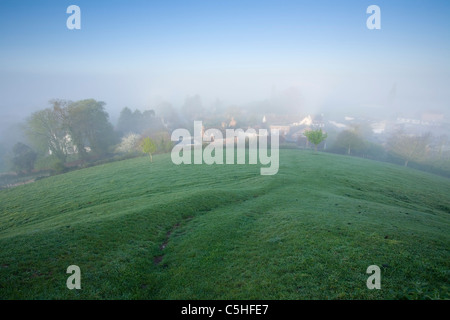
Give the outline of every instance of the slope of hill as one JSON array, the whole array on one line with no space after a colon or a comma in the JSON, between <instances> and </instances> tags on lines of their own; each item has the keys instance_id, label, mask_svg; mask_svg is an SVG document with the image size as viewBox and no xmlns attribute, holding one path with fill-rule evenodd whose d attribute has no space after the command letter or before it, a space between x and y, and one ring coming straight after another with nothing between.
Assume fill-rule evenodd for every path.
<instances>
[{"instance_id":1,"label":"slope of hill","mask_svg":"<svg viewBox=\"0 0 450 320\"><path fill-rule=\"evenodd\" d=\"M321 153L317 154L295 150L280 150L280 169L276 176L261 176L257 165L173 165L168 154L155 156L153 164L145 157L98 166L44 179L34 183L0 191L0 299L403 299L449 299L450 235L450 180L402 167L360 159ZM366 270L371 264L381 267L381 290L369 290L366 285L367 277ZM81 270L81 290L69 290L66 286L68 265L78 265Z\"/></svg>"}]
</instances>

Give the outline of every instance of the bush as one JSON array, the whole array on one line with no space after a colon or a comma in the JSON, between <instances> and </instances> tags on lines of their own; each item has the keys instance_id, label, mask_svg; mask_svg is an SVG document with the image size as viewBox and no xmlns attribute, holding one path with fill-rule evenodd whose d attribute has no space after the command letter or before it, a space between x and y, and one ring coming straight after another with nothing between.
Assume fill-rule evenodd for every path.
<instances>
[{"instance_id":1,"label":"bush","mask_svg":"<svg viewBox=\"0 0 450 320\"><path fill-rule=\"evenodd\" d=\"M22 173L29 173L33 170L37 157L37 153L32 149L28 146L19 142L14 145L13 150L13 159L12 157L13 170L19 174Z\"/></svg>"},{"instance_id":2,"label":"bush","mask_svg":"<svg viewBox=\"0 0 450 320\"><path fill-rule=\"evenodd\" d=\"M41 157L43 158L38 158L35 165L35 169L38 171L50 171L57 174L60 173L66 172L68 170L65 165L63 161L54 155L49 155L51 156Z\"/></svg>"},{"instance_id":3,"label":"bush","mask_svg":"<svg viewBox=\"0 0 450 320\"><path fill-rule=\"evenodd\" d=\"M115 152L120 153L129 153L137 151L139 148L139 142L141 138L140 134L130 133L129 134L123 137L122 138L121 143L116 147Z\"/></svg>"}]
</instances>

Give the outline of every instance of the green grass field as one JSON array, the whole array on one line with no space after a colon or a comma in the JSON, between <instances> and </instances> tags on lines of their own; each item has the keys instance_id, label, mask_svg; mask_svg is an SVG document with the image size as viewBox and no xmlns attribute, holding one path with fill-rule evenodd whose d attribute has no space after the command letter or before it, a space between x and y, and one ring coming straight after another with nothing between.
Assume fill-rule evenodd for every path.
<instances>
[{"instance_id":1,"label":"green grass field","mask_svg":"<svg viewBox=\"0 0 450 320\"><path fill-rule=\"evenodd\" d=\"M356 158L294 150L280 150L280 170L275 176L260 176L260 165L173 165L168 154L155 156L153 164L145 157L102 165L47 178L27 185L0 191L0 299L445 299L449 299L450 247L450 180L399 166ZM381 267L381 290L369 290L365 284L369 276L365 271L370 264ZM66 286L68 265L78 265L81 270L81 290L69 290Z\"/></svg>"}]
</instances>

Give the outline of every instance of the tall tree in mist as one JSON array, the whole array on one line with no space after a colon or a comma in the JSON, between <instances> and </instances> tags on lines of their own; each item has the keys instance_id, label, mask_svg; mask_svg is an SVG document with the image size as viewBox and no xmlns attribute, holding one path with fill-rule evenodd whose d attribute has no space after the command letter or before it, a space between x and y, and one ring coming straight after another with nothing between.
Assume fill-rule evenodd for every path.
<instances>
[{"instance_id":1,"label":"tall tree in mist","mask_svg":"<svg viewBox=\"0 0 450 320\"><path fill-rule=\"evenodd\" d=\"M335 145L336 146L345 149L347 154L351 155L353 149L359 149L364 147L364 141L360 135L356 132L352 130L345 130L340 132L336 138Z\"/></svg>"},{"instance_id":2,"label":"tall tree in mist","mask_svg":"<svg viewBox=\"0 0 450 320\"><path fill-rule=\"evenodd\" d=\"M64 106L67 103L55 100L51 101L53 107L38 111L32 114L27 120L25 130L27 136L32 143L41 154L45 154L49 152L64 163L71 150L72 144L69 137L69 133L66 124L66 112Z\"/></svg>"},{"instance_id":3,"label":"tall tree in mist","mask_svg":"<svg viewBox=\"0 0 450 320\"><path fill-rule=\"evenodd\" d=\"M121 134L126 135L129 133L137 133L137 130L134 121L133 117L133 113L131 109L127 107L126 107L122 109L122 110L119 117L116 128Z\"/></svg>"},{"instance_id":4,"label":"tall tree in mist","mask_svg":"<svg viewBox=\"0 0 450 320\"><path fill-rule=\"evenodd\" d=\"M407 134L402 131L398 131L391 136L388 141L388 148L390 151L404 160L404 166L406 167L410 161L416 161L420 162L426 158L429 144L431 139L431 133L424 134L420 136L412 135Z\"/></svg>"},{"instance_id":5,"label":"tall tree in mist","mask_svg":"<svg viewBox=\"0 0 450 320\"><path fill-rule=\"evenodd\" d=\"M37 158L37 153L33 149L26 145L19 142L14 145L13 150L13 155L12 162L14 171L18 173L24 172L27 173L31 172L34 167L35 162Z\"/></svg>"},{"instance_id":6,"label":"tall tree in mist","mask_svg":"<svg viewBox=\"0 0 450 320\"><path fill-rule=\"evenodd\" d=\"M70 103L67 108L67 119L66 124L73 142L76 145L80 158L85 159L87 156L87 146L95 154L103 154L107 152L109 146L111 146L115 141L115 137L113 128L108 119L109 117L108 113L104 110L104 102L89 99Z\"/></svg>"},{"instance_id":7,"label":"tall tree in mist","mask_svg":"<svg viewBox=\"0 0 450 320\"><path fill-rule=\"evenodd\" d=\"M154 110L146 110L142 112L136 109L133 113L130 108L126 107L121 111L116 128L118 132L122 135L126 135L130 133L141 134L145 131L149 131L151 129L155 131L160 130L164 127L161 119L157 118Z\"/></svg>"},{"instance_id":8,"label":"tall tree in mist","mask_svg":"<svg viewBox=\"0 0 450 320\"><path fill-rule=\"evenodd\" d=\"M87 99L74 102L62 100L51 100L52 107L33 113L27 121L26 128L26 132L28 137L35 147L44 155L49 152L56 157L63 163L66 161L68 155L76 153L83 160L87 158L87 154L88 146L93 154L102 154L107 152L109 146L116 141L112 125L108 121L109 116L104 109L104 102L100 102L93 99Z\"/></svg>"}]
</instances>

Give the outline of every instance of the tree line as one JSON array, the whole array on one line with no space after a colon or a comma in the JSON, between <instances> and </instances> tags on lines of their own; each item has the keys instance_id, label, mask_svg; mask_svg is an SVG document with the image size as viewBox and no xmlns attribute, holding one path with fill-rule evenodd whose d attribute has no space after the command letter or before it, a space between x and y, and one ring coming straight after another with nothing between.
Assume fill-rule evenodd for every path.
<instances>
[{"instance_id":1,"label":"tree line","mask_svg":"<svg viewBox=\"0 0 450 320\"><path fill-rule=\"evenodd\" d=\"M115 142L114 128L108 119L108 115L104 108L105 103L90 99L73 102L62 100L55 100L51 101L52 107L41 110L32 114L27 121L25 129L27 137L39 153L42 155L50 154L57 158L61 163L65 163L70 154L77 154L81 160L87 160L89 151L95 155L101 155L107 152L109 146Z\"/></svg>"},{"instance_id":2,"label":"tree line","mask_svg":"<svg viewBox=\"0 0 450 320\"><path fill-rule=\"evenodd\" d=\"M86 99L78 101L55 99L51 100L49 107L35 112L28 117L21 130L25 135L9 150L5 150L5 144L0 144L0 159L4 159L3 155L8 155L10 168L19 173L29 173L37 167L59 171L63 171L74 163L87 164L113 157L129 157L145 153L151 155L156 152L166 152L171 150L172 146L169 132L178 127L191 128L194 119L200 116L210 119L217 117L217 109L206 111L199 95L186 98L185 102L178 111L169 102L162 102L159 108L161 112L158 116L154 110L141 110L125 107L121 110L116 127L110 123L109 115L105 110L105 103L92 99ZM5 167L6 163L0 163Z\"/></svg>"},{"instance_id":3,"label":"tree line","mask_svg":"<svg viewBox=\"0 0 450 320\"><path fill-rule=\"evenodd\" d=\"M157 117L154 110L133 110L127 107L122 110L116 128L112 125L109 119L109 115L105 110L105 103L92 99L73 101L55 99L50 101L50 107L35 112L28 117L22 128L28 143L18 142L13 146L11 159L12 169L18 173L29 173L36 167L36 162L40 160L45 163L44 168L60 171L64 171L72 163L79 165L110 158L122 154L132 154L136 155L144 153L151 155L158 151L166 151L171 147L170 137L161 119Z\"/></svg>"},{"instance_id":4,"label":"tree line","mask_svg":"<svg viewBox=\"0 0 450 320\"><path fill-rule=\"evenodd\" d=\"M170 131L182 127L190 130L194 119L202 119L207 127L219 128L223 130L231 126L244 128L251 127L258 127L268 128L268 123L262 123L262 116L256 112L246 112L234 106L226 107L219 102L208 108L204 108L199 96L187 97L179 112L170 103L164 102L159 106L160 110L158 116L154 110L142 111L126 107L121 110L116 127L111 124L103 102L92 99L73 101L53 99L49 107L35 112L29 116L23 128L26 138L12 147L10 160L16 172L30 172L35 168L50 168L57 171L63 171L72 165L87 165L112 158L129 157L145 153L151 157L156 152L169 152L174 144L170 139ZM382 141L373 140L373 131L366 125L354 124L343 130L336 130L331 127L315 130L313 126L304 132L297 142L298 146L312 144L316 150L320 149L330 152L392 162L421 169L427 167L440 168L450 175L450 157L448 149L448 136L434 136L430 133L414 135L398 130L384 136Z\"/></svg>"},{"instance_id":5,"label":"tree line","mask_svg":"<svg viewBox=\"0 0 450 320\"><path fill-rule=\"evenodd\" d=\"M329 147L325 148L325 142L329 135L320 129L313 129L305 131L304 135L309 143L311 143L317 151L319 145L322 145L323 150L329 152L361 157L401 164L406 167L413 163L416 168L435 172L450 176L450 153L446 148L449 140L447 135L433 136L431 132L419 134L414 134L408 133L401 128L391 132L383 143L378 143L368 140L369 133L364 127L356 125L352 128L343 130L338 133L334 134Z\"/></svg>"}]
</instances>

